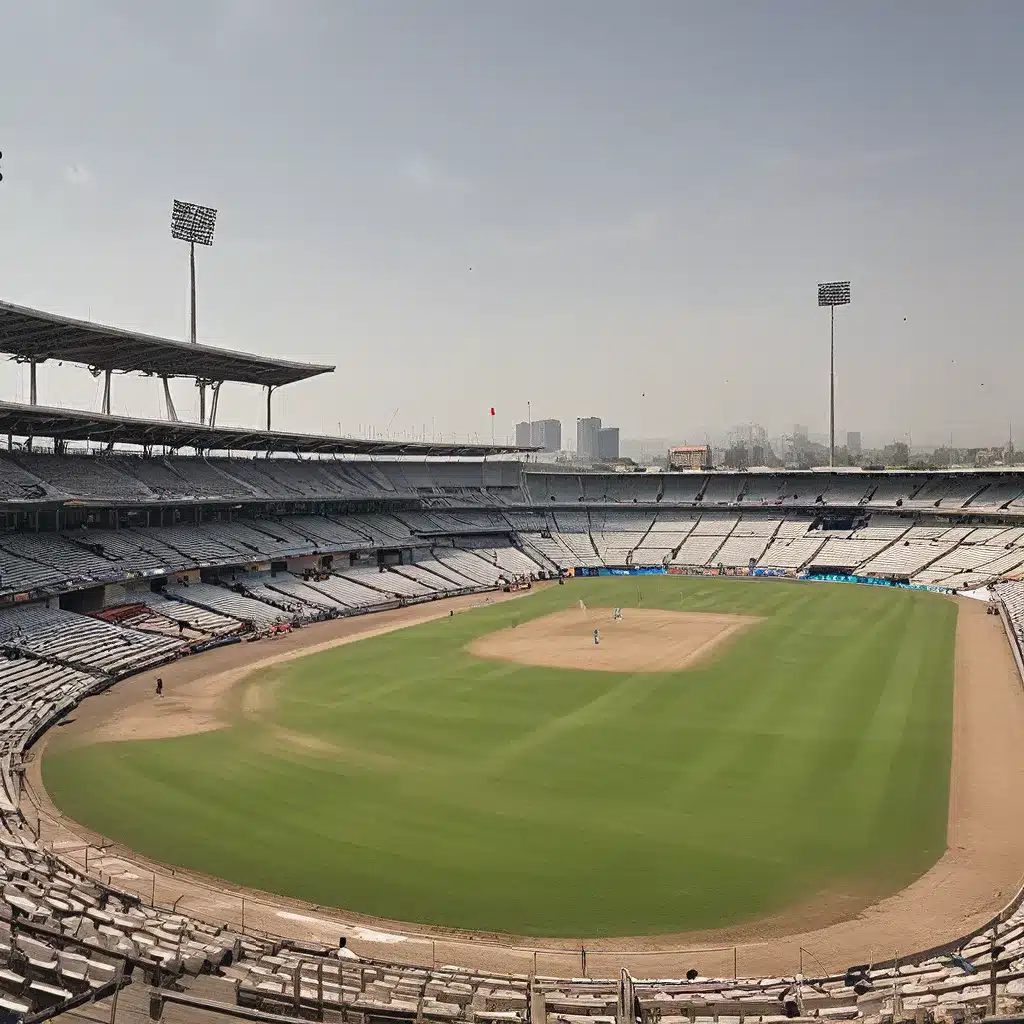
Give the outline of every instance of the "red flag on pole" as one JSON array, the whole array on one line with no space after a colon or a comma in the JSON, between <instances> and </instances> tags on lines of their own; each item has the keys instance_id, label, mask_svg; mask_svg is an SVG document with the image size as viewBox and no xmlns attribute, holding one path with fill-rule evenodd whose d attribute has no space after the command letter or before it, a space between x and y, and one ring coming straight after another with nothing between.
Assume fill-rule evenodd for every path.
<instances>
[{"instance_id":1,"label":"red flag on pole","mask_svg":"<svg viewBox=\"0 0 1024 1024\"><path fill-rule=\"evenodd\" d=\"M491 406L490 410L490 414L492 417L495 416L495 408Z\"/></svg>"}]
</instances>

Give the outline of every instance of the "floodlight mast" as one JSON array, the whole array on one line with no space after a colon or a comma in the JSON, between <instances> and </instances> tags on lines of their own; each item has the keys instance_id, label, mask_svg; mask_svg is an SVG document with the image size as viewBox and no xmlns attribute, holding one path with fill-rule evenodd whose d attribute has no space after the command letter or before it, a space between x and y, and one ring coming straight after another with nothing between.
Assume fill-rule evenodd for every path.
<instances>
[{"instance_id":1,"label":"floodlight mast","mask_svg":"<svg viewBox=\"0 0 1024 1024\"><path fill-rule=\"evenodd\" d=\"M212 246L217 213L215 209L181 201L173 200L171 230L172 238L188 241L190 248L190 340L193 344L197 343L195 244ZM199 382L200 400L200 422L205 424L205 382Z\"/></svg>"},{"instance_id":2,"label":"floodlight mast","mask_svg":"<svg viewBox=\"0 0 1024 1024\"><path fill-rule=\"evenodd\" d=\"M834 311L836 306L850 304L850 281L838 281L834 282L818 283L818 305L830 307L830 389L829 412L829 466L834 468L835 450L835 382L834 355Z\"/></svg>"}]
</instances>

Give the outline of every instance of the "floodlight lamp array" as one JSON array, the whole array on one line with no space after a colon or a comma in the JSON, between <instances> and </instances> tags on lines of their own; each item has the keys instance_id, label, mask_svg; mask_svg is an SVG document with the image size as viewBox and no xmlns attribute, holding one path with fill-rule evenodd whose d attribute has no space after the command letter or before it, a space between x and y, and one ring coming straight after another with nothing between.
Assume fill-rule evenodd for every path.
<instances>
[{"instance_id":1,"label":"floodlight lamp array","mask_svg":"<svg viewBox=\"0 0 1024 1024\"><path fill-rule=\"evenodd\" d=\"M845 281L818 283L818 306L833 306L849 304L851 300L850 295L850 281Z\"/></svg>"},{"instance_id":2,"label":"floodlight lamp array","mask_svg":"<svg viewBox=\"0 0 1024 1024\"><path fill-rule=\"evenodd\" d=\"M174 200L172 209L171 234L173 238L207 246L212 245L217 214L217 210L191 203Z\"/></svg>"}]
</instances>

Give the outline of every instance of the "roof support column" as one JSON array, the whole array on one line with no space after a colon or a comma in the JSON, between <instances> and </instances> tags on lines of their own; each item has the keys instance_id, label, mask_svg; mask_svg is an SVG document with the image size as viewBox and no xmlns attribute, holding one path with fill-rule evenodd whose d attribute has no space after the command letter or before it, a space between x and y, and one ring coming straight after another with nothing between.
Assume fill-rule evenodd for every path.
<instances>
[{"instance_id":1,"label":"roof support column","mask_svg":"<svg viewBox=\"0 0 1024 1024\"><path fill-rule=\"evenodd\" d=\"M102 412L106 415L110 415L111 411L111 388L112 370L109 368L104 371L104 387L102 403Z\"/></svg>"},{"instance_id":2,"label":"roof support column","mask_svg":"<svg viewBox=\"0 0 1024 1024\"><path fill-rule=\"evenodd\" d=\"M266 430L269 431L272 429L271 424L272 420L271 405L271 399L274 388L274 385L267 385L266 388L267 397L266 414Z\"/></svg>"},{"instance_id":3,"label":"roof support column","mask_svg":"<svg viewBox=\"0 0 1024 1024\"><path fill-rule=\"evenodd\" d=\"M200 414L199 416L200 424L205 424L206 420L206 398L205 381L201 379L197 381L197 387L199 388L200 402Z\"/></svg>"},{"instance_id":4,"label":"roof support column","mask_svg":"<svg viewBox=\"0 0 1024 1024\"><path fill-rule=\"evenodd\" d=\"M169 420L173 422L178 422L179 420L170 390L168 378L165 375L162 380L167 413Z\"/></svg>"},{"instance_id":5,"label":"roof support column","mask_svg":"<svg viewBox=\"0 0 1024 1024\"><path fill-rule=\"evenodd\" d=\"M216 419L218 406L220 389L223 382L219 381L213 383L211 387L212 393L211 411L210 413L209 426L214 427L216 423Z\"/></svg>"},{"instance_id":6,"label":"roof support column","mask_svg":"<svg viewBox=\"0 0 1024 1024\"><path fill-rule=\"evenodd\" d=\"M30 404L34 406L37 405L37 362L34 360L30 360Z\"/></svg>"}]
</instances>

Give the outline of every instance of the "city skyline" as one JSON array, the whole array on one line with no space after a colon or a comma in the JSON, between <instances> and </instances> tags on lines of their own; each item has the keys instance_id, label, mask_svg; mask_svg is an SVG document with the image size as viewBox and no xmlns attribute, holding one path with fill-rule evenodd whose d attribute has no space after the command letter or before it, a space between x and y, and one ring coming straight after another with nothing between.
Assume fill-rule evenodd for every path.
<instances>
[{"instance_id":1,"label":"city skyline","mask_svg":"<svg viewBox=\"0 0 1024 1024\"><path fill-rule=\"evenodd\" d=\"M166 231L174 197L218 208L217 242L198 256L198 339L210 344L339 365L339 375L282 392L275 422L285 430L489 439L494 406L496 440L509 439L530 405L569 425L580 394L627 438L663 436L698 442L753 419L777 437L798 420L816 435L827 429L828 314L814 302L817 282L850 279L855 300L836 314L837 441L849 430L924 444L993 445L1007 440L1024 366L1014 309L1022 209L1021 66L1024 9L1012 2L822 3L811 20L797 4L647 5L640 10L598 1L488 9L453 0L429 12L386 2L289 6L261 0L138 6L123 0L86 0L73 6L0 0L10 50L4 68L13 88L0 116L4 179L0 186L0 298L64 314L178 338L188 337L188 256ZM98 409L100 387L86 369L40 368L41 403ZM160 400L154 381L118 380L114 412L149 416ZM253 389L225 387L219 412L223 423L261 423L261 396ZM1 362L0 398L27 400L27 370ZM173 385L180 414L196 418L195 388Z\"/></svg>"}]
</instances>

